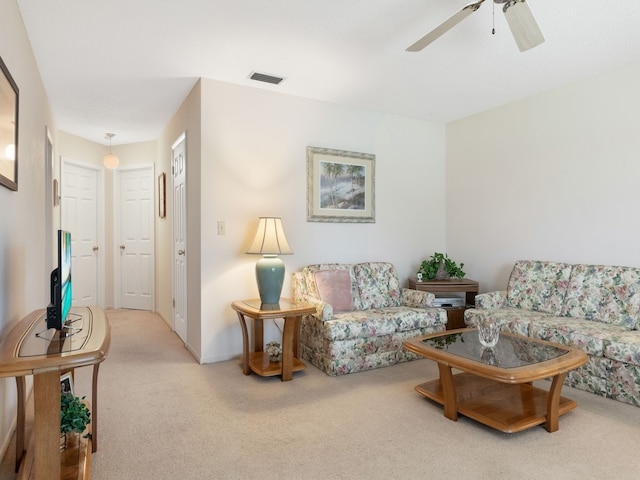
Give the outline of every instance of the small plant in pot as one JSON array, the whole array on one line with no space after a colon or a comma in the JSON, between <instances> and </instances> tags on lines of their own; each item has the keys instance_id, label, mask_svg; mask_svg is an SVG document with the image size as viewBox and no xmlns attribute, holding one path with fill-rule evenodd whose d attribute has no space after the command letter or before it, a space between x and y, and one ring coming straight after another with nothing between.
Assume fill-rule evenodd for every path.
<instances>
[{"instance_id":1,"label":"small plant in pot","mask_svg":"<svg viewBox=\"0 0 640 480\"><path fill-rule=\"evenodd\" d=\"M64 436L66 441L66 434L74 432L80 434L84 432L90 421L91 414L87 405L84 401L85 397L79 398L70 393L62 393L61 398L60 423L60 429L61 437ZM88 433L85 438L91 437Z\"/></svg>"},{"instance_id":2,"label":"small plant in pot","mask_svg":"<svg viewBox=\"0 0 640 480\"><path fill-rule=\"evenodd\" d=\"M446 254L438 252L435 252L432 256L422 262L420 268L417 273L421 274L423 279L430 280L444 280L452 278L462 278L466 275L462 268L465 263L460 263L459 265Z\"/></svg>"}]
</instances>

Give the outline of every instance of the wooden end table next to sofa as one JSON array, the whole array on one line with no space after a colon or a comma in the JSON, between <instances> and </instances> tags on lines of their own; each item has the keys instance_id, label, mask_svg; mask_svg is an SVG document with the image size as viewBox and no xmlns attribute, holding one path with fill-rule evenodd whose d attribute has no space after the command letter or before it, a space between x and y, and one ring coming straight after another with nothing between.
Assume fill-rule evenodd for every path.
<instances>
[{"instance_id":1,"label":"wooden end table next to sofa","mask_svg":"<svg viewBox=\"0 0 640 480\"><path fill-rule=\"evenodd\" d=\"M465 278L461 279L439 280L427 280L419 281L414 277L409 279L409 288L422 291L425 291L436 294L445 293L465 293L465 306L461 307L443 307L447 312L448 319L447 326L447 330L462 328L466 326L464 322L464 310L475 307L475 297L479 292L479 282Z\"/></svg>"},{"instance_id":2,"label":"wooden end table next to sofa","mask_svg":"<svg viewBox=\"0 0 640 480\"><path fill-rule=\"evenodd\" d=\"M281 298L279 304L263 305L259 299L255 299L234 301L231 306L237 313L243 336L243 350L242 361L243 373L248 376L251 370L260 376L270 376L281 375L282 381L288 381L292 379L293 372L302 370L307 367L299 358L299 335L301 319L303 315L315 313L315 307L305 304L295 303L288 299ZM284 318L284 324L282 340L282 360L278 362L270 362L268 354L264 352L263 337L263 320ZM247 326L246 317L253 319L253 329L252 342L250 342L250 333Z\"/></svg>"}]
</instances>

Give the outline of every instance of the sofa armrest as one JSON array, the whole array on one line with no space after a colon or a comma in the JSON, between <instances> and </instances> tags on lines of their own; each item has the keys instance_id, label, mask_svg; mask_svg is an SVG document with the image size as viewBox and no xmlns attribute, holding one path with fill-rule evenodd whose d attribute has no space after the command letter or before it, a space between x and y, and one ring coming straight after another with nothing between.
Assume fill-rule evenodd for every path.
<instances>
[{"instance_id":1,"label":"sofa armrest","mask_svg":"<svg viewBox=\"0 0 640 480\"><path fill-rule=\"evenodd\" d=\"M307 296L301 296L295 299L297 302L306 303L312 305L316 310L315 317L322 321L327 321L333 319L333 308L331 304L326 303L319 299L313 297Z\"/></svg>"},{"instance_id":2,"label":"sofa armrest","mask_svg":"<svg viewBox=\"0 0 640 480\"><path fill-rule=\"evenodd\" d=\"M500 291L496 291L480 294L475 297L475 309L492 309L501 308L505 306L507 298L507 290L502 290Z\"/></svg>"},{"instance_id":3,"label":"sofa armrest","mask_svg":"<svg viewBox=\"0 0 640 480\"><path fill-rule=\"evenodd\" d=\"M422 308L432 307L435 300L435 296L433 293L429 292L411 289L403 288L401 293L402 295L401 302L403 306Z\"/></svg>"}]
</instances>

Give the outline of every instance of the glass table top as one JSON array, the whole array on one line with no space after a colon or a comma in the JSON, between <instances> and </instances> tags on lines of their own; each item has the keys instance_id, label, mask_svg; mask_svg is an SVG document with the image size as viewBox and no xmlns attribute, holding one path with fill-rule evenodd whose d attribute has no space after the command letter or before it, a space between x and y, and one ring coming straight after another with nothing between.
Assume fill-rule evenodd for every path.
<instances>
[{"instance_id":1,"label":"glass table top","mask_svg":"<svg viewBox=\"0 0 640 480\"><path fill-rule=\"evenodd\" d=\"M483 347L478 338L478 331L474 329L467 331L442 335L421 340L426 345L468 359L489 365L505 368L512 368L532 365L557 358L568 353L567 350L531 340L524 337L518 337L507 335L501 333L497 344L493 348Z\"/></svg>"},{"instance_id":2,"label":"glass table top","mask_svg":"<svg viewBox=\"0 0 640 480\"><path fill-rule=\"evenodd\" d=\"M87 342L91 331L91 323L90 319L76 313L70 313L64 332L53 329L47 329L46 322L46 314L43 314L33 325L19 346L18 355L20 357L38 356L67 353L83 349Z\"/></svg>"}]
</instances>

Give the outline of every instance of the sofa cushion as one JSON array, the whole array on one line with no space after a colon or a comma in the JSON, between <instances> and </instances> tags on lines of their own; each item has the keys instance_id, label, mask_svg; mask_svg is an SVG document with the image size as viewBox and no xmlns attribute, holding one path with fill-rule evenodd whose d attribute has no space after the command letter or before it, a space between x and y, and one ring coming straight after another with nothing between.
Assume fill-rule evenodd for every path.
<instances>
[{"instance_id":1,"label":"sofa cushion","mask_svg":"<svg viewBox=\"0 0 640 480\"><path fill-rule=\"evenodd\" d=\"M638 329L640 313L640 269L627 267L596 265L574 265L565 302L562 311L563 316L585 319L603 323L623 326L628 329Z\"/></svg>"},{"instance_id":2,"label":"sofa cushion","mask_svg":"<svg viewBox=\"0 0 640 480\"><path fill-rule=\"evenodd\" d=\"M334 313L349 312L353 310L353 297L351 291L351 287L352 283L350 274L348 270L319 270L314 275L317 291L320 298L323 302L330 304L333 308Z\"/></svg>"},{"instance_id":3,"label":"sofa cushion","mask_svg":"<svg viewBox=\"0 0 640 480\"><path fill-rule=\"evenodd\" d=\"M324 263L320 264L312 264L304 267L302 271L305 281L305 285L306 295L320 299L317 289L315 278L315 273L322 270L344 270L349 272L353 280L354 278L353 265L344 263ZM353 300L353 308L356 310L361 309L358 291L354 281L352 281L351 289L351 293Z\"/></svg>"},{"instance_id":4,"label":"sofa cushion","mask_svg":"<svg viewBox=\"0 0 640 480\"><path fill-rule=\"evenodd\" d=\"M571 264L537 261L520 261L516 262L510 276L507 289L507 298L508 306L547 313L560 316L571 273Z\"/></svg>"},{"instance_id":5,"label":"sofa cushion","mask_svg":"<svg viewBox=\"0 0 640 480\"><path fill-rule=\"evenodd\" d=\"M465 322L467 326L477 326L478 323L484 320L491 320L499 323L502 331L513 333L525 336L529 336L529 327L532 322L535 322L542 318L553 317L549 314L511 307L505 307L494 309L467 309L464 313Z\"/></svg>"},{"instance_id":6,"label":"sofa cushion","mask_svg":"<svg viewBox=\"0 0 640 480\"><path fill-rule=\"evenodd\" d=\"M613 335L604 341L604 356L611 359L624 363L631 364L640 367L640 331L635 330L631 332L627 330Z\"/></svg>"},{"instance_id":7,"label":"sofa cushion","mask_svg":"<svg viewBox=\"0 0 640 480\"><path fill-rule=\"evenodd\" d=\"M580 349L593 356L600 357L604 356L605 342L609 339L627 330L619 326L609 325L584 319L577 319L562 317L544 317L530 323L530 336L536 338L574 347Z\"/></svg>"},{"instance_id":8,"label":"sofa cushion","mask_svg":"<svg viewBox=\"0 0 640 480\"><path fill-rule=\"evenodd\" d=\"M401 295L397 273L393 264L385 262L369 262L354 265L354 275L361 303L360 309L365 310L376 308L381 308L399 306L401 301Z\"/></svg>"},{"instance_id":9,"label":"sofa cushion","mask_svg":"<svg viewBox=\"0 0 640 480\"><path fill-rule=\"evenodd\" d=\"M324 322L322 336L326 339L331 341L362 337L374 337L393 334L397 332L408 331L422 328L439 326L443 325L443 317L447 318L446 313L440 309L433 308L429 309L406 307L392 307L380 309L358 310L340 314L335 314L332 320Z\"/></svg>"}]
</instances>

